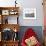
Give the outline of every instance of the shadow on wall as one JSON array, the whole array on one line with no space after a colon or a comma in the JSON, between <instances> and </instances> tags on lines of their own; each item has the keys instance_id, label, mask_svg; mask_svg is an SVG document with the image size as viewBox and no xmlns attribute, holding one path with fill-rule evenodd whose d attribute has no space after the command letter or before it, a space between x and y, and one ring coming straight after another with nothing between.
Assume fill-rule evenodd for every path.
<instances>
[{"instance_id":1,"label":"shadow on wall","mask_svg":"<svg viewBox=\"0 0 46 46\"><path fill-rule=\"evenodd\" d=\"M42 31L43 33L42 26L21 26L20 28L19 37L20 41L21 41L25 32L28 28L32 28L36 33L38 38L41 43L43 42L43 35Z\"/></svg>"}]
</instances>

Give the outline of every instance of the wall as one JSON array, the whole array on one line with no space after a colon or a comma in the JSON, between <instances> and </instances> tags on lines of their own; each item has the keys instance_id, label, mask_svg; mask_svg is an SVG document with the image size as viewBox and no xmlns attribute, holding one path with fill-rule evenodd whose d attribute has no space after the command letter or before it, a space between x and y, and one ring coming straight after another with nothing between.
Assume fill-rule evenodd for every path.
<instances>
[{"instance_id":1,"label":"wall","mask_svg":"<svg viewBox=\"0 0 46 46\"><path fill-rule=\"evenodd\" d=\"M25 20L23 18L23 14L22 16L23 12L22 13L20 16L20 22L21 24L19 25L24 26L43 26L43 11L42 0L23 0L25 1L21 0L21 1L18 0L19 3L20 1L21 6L24 8L36 8L36 16L37 18L35 20L31 19L27 20L29 19Z\"/></svg>"},{"instance_id":2,"label":"wall","mask_svg":"<svg viewBox=\"0 0 46 46\"><path fill-rule=\"evenodd\" d=\"M42 30L42 26L21 26L20 28L19 37L20 41L21 41L23 37L25 32L26 32L28 28L32 28L37 35L38 38L41 43L43 43L43 39Z\"/></svg>"},{"instance_id":3,"label":"wall","mask_svg":"<svg viewBox=\"0 0 46 46\"><path fill-rule=\"evenodd\" d=\"M18 0L17 1L17 2L19 5L21 9L21 12L19 20L19 24L22 26L43 26L43 9L42 4L42 0L20 0L22 1ZM35 19L24 20L23 17L23 8L36 8L36 17L38 17L34 20ZM16 0L8 0L10 1L6 0L0 0L0 6L4 7L5 5L5 7L8 6L15 6L15 5L14 1Z\"/></svg>"},{"instance_id":4,"label":"wall","mask_svg":"<svg viewBox=\"0 0 46 46\"><path fill-rule=\"evenodd\" d=\"M14 6L15 5L14 1L16 0L0 0L0 5L1 7L5 7Z\"/></svg>"}]
</instances>

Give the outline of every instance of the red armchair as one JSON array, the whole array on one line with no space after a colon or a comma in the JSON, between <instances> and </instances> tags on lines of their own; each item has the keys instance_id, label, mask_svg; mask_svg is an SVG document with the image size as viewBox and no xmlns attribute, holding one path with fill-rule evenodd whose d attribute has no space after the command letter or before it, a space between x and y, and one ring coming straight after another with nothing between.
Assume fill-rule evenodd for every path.
<instances>
[{"instance_id":1,"label":"red armchair","mask_svg":"<svg viewBox=\"0 0 46 46\"><path fill-rule=\"evenodd\" d=\"M25 33L24 37L22 39L21 45L23 46L27 46L26 42L24 41L27 39L33 36L36 38L37 42L38 43L33 46L41 46L41 45L37 39L36 37L37 37L36 33L34 32L32 28L31 28L27 29L27 31Z\"/></svg>"}]
</instances>

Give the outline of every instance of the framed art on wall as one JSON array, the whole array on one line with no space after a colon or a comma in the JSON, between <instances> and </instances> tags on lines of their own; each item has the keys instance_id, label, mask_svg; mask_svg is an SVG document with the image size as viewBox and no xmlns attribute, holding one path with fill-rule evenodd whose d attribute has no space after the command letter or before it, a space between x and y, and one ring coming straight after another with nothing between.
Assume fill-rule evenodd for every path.
<instances>
[{"instance_id":1,"label":"framed art on wall","mask_svg":"<svg viewBox=\"0 0 46 46\"><path fill-rule=\"evenodd\" d=\"M25 8L23 11L23 18L26 19L36 19L36 8Z\"/></svg>"},{"instance_id":2,"label":"framed art on wall","mask_svg":"<svg viewBox=\"0 0 46 46\"><path fill-rule=\"evenodd\" d=\"M9 10L2 10L2 15L9 15Z\"/></svg>"}]
</instances>

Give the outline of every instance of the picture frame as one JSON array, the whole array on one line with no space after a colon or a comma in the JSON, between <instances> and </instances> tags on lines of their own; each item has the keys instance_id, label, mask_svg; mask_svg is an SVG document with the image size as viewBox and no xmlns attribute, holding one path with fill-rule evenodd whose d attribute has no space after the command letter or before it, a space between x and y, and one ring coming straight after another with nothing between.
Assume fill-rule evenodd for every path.
<instances>
[{"instance_id":1,"label":"picture frame","mask_svg":"<svg viewBox=\"0 0 46 46\"><path fill-rule=\"evenodd\" d=\"M25 8L23 11L23 19L36 19L36 8Z\"/></svg>"},{"instance_id":2,"label":"picture frame","mask_svg":"<svg viewBox=\"0 0 46 46\"><path fill-rule=\"evenodd\" d=\"M15 10L10 10L9 13L11 15L16 15L18 12Z\"/></svg>"},{"instance_id":3,"label":"picture frame","mask_svg":"<svg viewBox=\"0 0 46 46\"><path fill-rule=\"evenodd\" d=\"M2 10L2 15L9 15L9 10Z\"/></svg>"}]
</instances>

